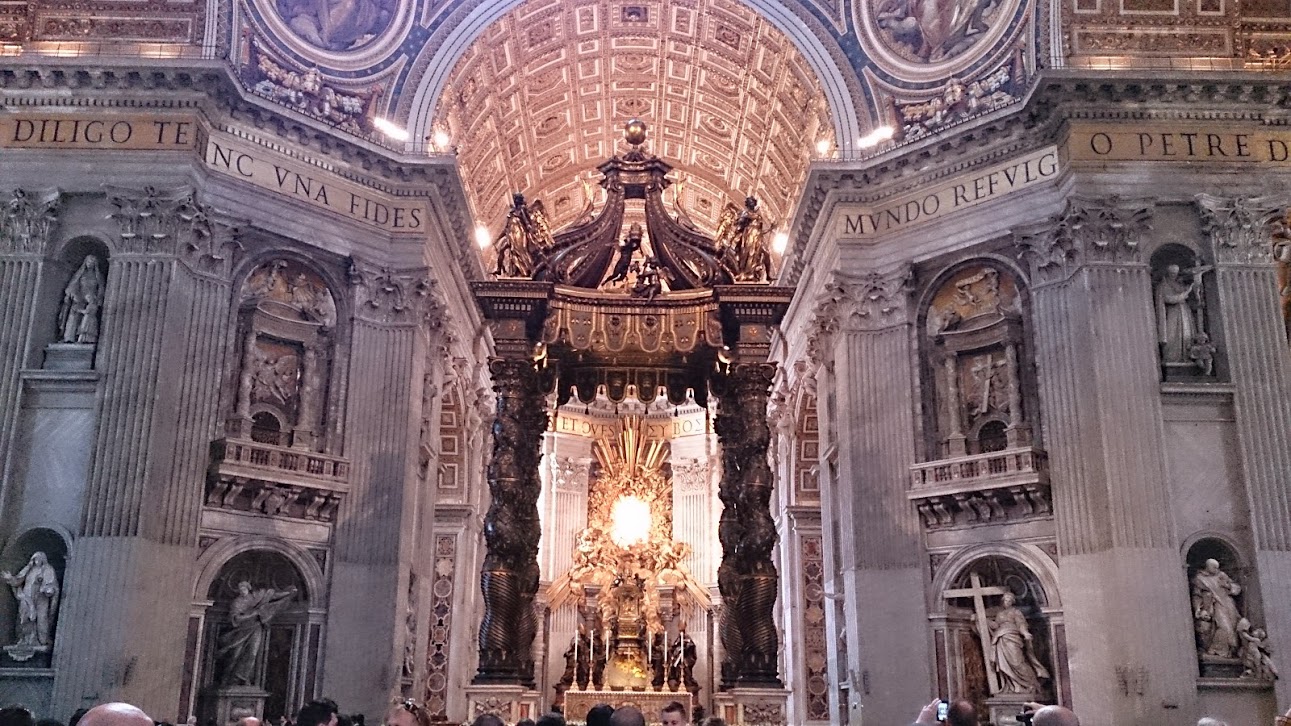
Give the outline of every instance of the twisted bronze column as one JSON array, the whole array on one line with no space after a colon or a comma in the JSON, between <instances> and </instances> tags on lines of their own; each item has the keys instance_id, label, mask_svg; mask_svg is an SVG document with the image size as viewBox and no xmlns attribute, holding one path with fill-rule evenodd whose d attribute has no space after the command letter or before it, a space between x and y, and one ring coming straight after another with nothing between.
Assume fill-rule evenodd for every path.
<instances>
[{"instance_id":1,"label":"twisted bronze column","mask_svg":"<svg viewBox=\"0 0 1291 726\"><path fill-rule=\"evenodd\" d=\"M531 359L495 358L489 362L498 407L492 428L493 453L487 473L491 502L484 523L486 554L481 576L484 611L479 637L479 667L474 682L517 684L533 687L534 664L531 651L538 625L532 608L539 581L538 546L541 532L537 502L541 488L539 471L541 440L548 421L538 373Z\"/></svg>"},{"instance_id":2,"label":"twisted bronze column","mask_svg":"<svg viewBox=\"0 0 1291 726\"><path fill-rule=\"evenodd\" d=\"M767 421L767 405L776 365L769 363L740 363L733 365L727 377L724 395L720 399L716 428L723 450L723 473L718 495L724 506L719 526L719 539L723 548L723 560L718 572L719 588L724 602L720 634L725 651L722 673L723 686L782 686L778 673L779 642L773 613L778 587L778 575L772 555L778 537L770 509L773 479L767 459L771 436Z\"/></svg>"}]
</instances>

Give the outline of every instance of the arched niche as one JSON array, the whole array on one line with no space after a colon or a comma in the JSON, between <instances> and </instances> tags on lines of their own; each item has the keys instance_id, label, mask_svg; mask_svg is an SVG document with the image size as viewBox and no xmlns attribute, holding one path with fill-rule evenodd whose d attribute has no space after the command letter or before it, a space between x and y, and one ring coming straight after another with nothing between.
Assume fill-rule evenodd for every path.
<instances>
[{"instance_id":1,"label":"arched niche","mask_svg":"<svg viewBox=\"0 0 1291 726\"><path fill-rule=\"evenodd\" d=\"M38 527L24 531L11 541L0 556L0 572L7 573L15 577L15 583L0 583L4 591L0 596L0 645L5 646L4 654L0 656L0 663L5 667L47 668L52 666L52 646L58 635L57 620L63 598L62 587L69 553L68 540L65 534L50 528ZM21 649L12 651L8 649L22 640L23 630L20 626L20 607L18 593L24 582L23 570L31 564L35 553L43 553L45 562L54 569L57 587L51 597L47 591L43 600L37 593L37 602L32 603L41 620L41 628L48 628L48 647L30 654L23 653Z\"/></svg>"},{"instance_id":2,"label":"arched niche","mask_svg":"<svg viewBox=\"0 0 1291 726\"><path fill-rule=\"evenodd\" d=\"M268 720L293 713L316 694L322 632L326 611L318 606L318 574L300 566L305 563L300 556L290 556L280 547L253 547L239 550L215 568L209 564L198 583L202 622L202 646L198 664L199 713L202 719L216 718L220 698L231 689L261 690L269 694L264 698L263 714Z\"/></svg>"},{"instance_id":3,"label":"arched niche","mask_svg":"<svg viewBox=\"0 0 1291 726\"><path fill-rule=\"evenodd\" d=\"M954 265L936 276L927 288L920 309L920 342L927 459L937 460L1031 446L1036 417L1035 388L1027 350L1029 346L1024 311L1025 286L1021 275L1011 266L995 258L977 258Z\"/></svg>"},{"instance_id":4,"label":"arched niche","mask_svg":"<svg viewBox=\"0 0 1291 726\"><path fill-rule=\"evenodd\" d=\"M338 367L338 296L324 274L311 263L288 254L265 257L247 270L235 287L236 332L236 359L231 369L238 372L231 388L236 391L226 425L226 433L233 438L249 439L261 443L333 453L339 442L339 410L333 403L341 387Z\"/></svg>"},{"instance_id":5,"label":"arched niche","mask_svg":"<svg viewBox=\"0 0 1291 726\"><path fill-rule=\"evenodd\" d=\"M1198 252L1189 246L1177 243L1167 243L1156 248L1150 257L1156 344L1163 380L1211 379L1218 375L1224 364L1219 345L1218 320L1211 302L1218 299L1214 284L1213 266L1207 263Z\"/></svg>"},{"instance_id":6,"label":"arched niche","mask_svg":"<svg viewBox=\"0 0 1291 726\"><path fill-rule=\"evenodd\" d=\"M1255 587L1257 581L1237 545L1225 535L1207 532L1190 537L1185 543L1184 557L1195 643L1197 649L1200 677L1205 678L1236 679L1272 683L1271 672L1261 672L1259 664L1262 651L1268 653L1263 614Z\"/></svg>"},{"instance_id":7,"label":"arched niche","mask_svg":"<svg viewBox=\"0 0 1291 726\"><path fill-rule=\"evenodd\" d=\"M1038 549L1028 546L1001 544L962 551L942 564L934 580L935 599L930 610L939 693L944 697L966 698L977 706L982 719L1017 713L1017 704L1024 700L1066 701L1065 626L1052 564Z\"/></svg>"}]
</instances>

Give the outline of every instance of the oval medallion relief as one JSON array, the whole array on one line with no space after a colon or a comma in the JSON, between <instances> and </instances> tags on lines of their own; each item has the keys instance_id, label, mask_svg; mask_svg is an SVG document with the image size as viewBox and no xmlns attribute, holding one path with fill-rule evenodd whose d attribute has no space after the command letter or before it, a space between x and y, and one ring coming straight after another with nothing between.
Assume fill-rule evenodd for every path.
<instances>
[{"instance_id":1,"label":"oval medallion relief","mask_svg":"<svg viewBox=\"0 0 1291 726\"><path fill-rule=\"evenodd\" d=\"M921 80L953 74L967 67L994 48L1012 24L1022 16L1018 13L1021 0L866 0L857 4L859 25L863 28L862 37L871 55L896 76Z\"/></svg>"}]
</instances>

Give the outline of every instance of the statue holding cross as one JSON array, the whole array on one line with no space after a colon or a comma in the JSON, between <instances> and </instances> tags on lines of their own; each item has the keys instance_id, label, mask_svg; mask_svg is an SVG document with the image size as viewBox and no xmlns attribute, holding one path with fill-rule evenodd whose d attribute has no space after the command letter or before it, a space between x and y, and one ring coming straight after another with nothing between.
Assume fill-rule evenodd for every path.
<instances>
[{"instance_id":1,"label":"statue holding cross","mask_svg":"<svg viewBox=\"0 0 1291 726\"><path fill-rule=\"evenodd\" d=\"M1041 682L1050 678L1049 672L1035 656L1033 641L1025 616L1016 606L1016 597L1012 591L1003 586L983 586L979 573L970 572L970 587L945 590L942 596L948 599L972 598L976 627L985 655L988 686L992 696L1003 693L1022 694L1040 694ZM987 613L986 597L1001 597L1001 606L992 616Z\"/></svg>"}]
</instances>

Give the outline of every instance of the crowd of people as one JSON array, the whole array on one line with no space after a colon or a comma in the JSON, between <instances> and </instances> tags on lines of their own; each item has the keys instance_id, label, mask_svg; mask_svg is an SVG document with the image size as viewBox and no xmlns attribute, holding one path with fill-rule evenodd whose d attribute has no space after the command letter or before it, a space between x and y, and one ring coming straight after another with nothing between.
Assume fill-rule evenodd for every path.
<instances>
[{"instance_id":1,"label":"crowd of people","mask_svg":"<svg viewBox=\"0 0 1291 726\"><path fill-rule=\"evenodd\" d=\"M265 724L256 716L234 711L229 726L366 726L363 715L342 715L335 701L323 699L305 704L294 717L274 719ZM74 712L66 726L173 726L164 722L156 722L138 707L124 703L107 703ZM981 726L975 706L967 700L945 701L937 699L923 707L911 726ZM1062 706L1027 703L1016 720L1030 726L1080 726L1080 720L1074 712ZM630 706L615 708L607 704L599 704L587 711L586 726L647 726L646 716L640 709ZM663 707L656 722L662 726L689 726L693 722L694 726L726 726L726 721L717 717L703 718L702 708L691 715L682 703L674 701ZM385 715L383 726L433 726L431 715L414 700L408 699L393 706ZM566 726L566 718L558 711L534 719L524 718L511 725L493 713L479 715L467 726ZM36 719L28 709L17 705L0 709L0 726L65 726L55 719ZM1230 726L1225 721L1203 716L1195 726ZM1286 714L1275 718L1274 726L1291 726L1291 709Z\"/></svg>"},{"instance_id":2,"label":"crowd of people","mask_svg":"<svg viewBox=\"0 0 1291 726\"><path fill-rule=\"evenodd\" d=\"M967 700L945 701L937 699L923 707L912 726L981 726L975 706ZM1031 726L1080 726L1080 720L1072 710L1061 706L1028 702L1016 717L1019 723ZM1208 716L1200 719L1195 726L1230 726L1227 722ZM1276 717L1273 726L1291 726L1291 709L1285 715Z\"/></svg>"}]
</instances>

